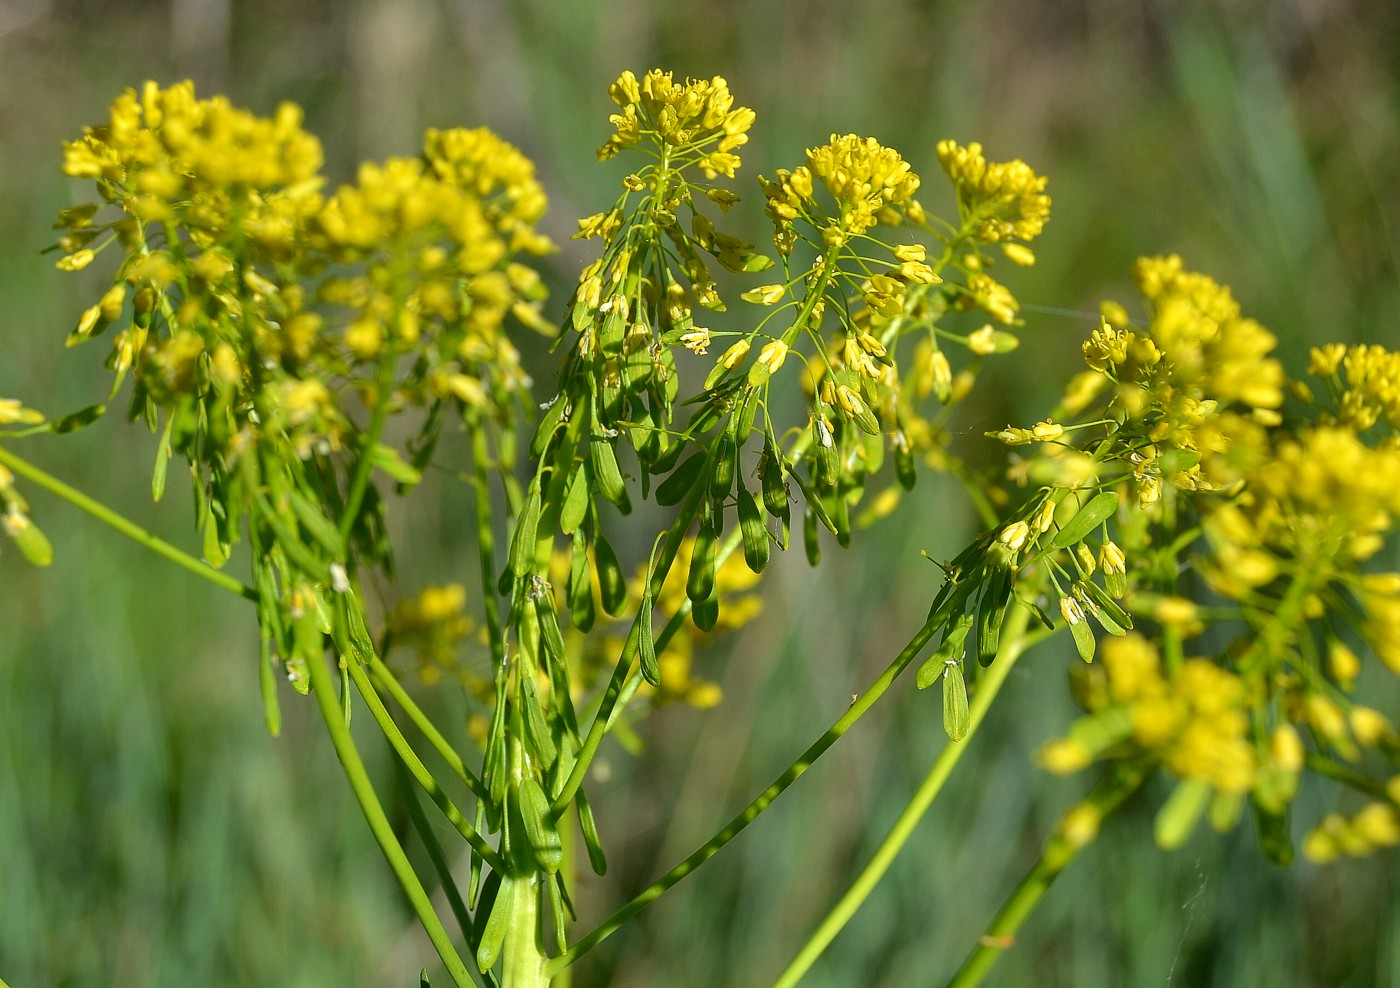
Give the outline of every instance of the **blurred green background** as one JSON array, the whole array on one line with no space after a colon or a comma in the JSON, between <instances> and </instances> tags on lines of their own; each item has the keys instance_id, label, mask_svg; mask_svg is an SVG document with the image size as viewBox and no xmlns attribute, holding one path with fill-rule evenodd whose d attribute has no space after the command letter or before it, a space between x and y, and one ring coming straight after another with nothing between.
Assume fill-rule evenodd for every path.
<instances>
[{"instance_id":1,"label":"blurred green background","mask_svg":"<svg viewBox=\"0 0 1400 988\"><path fill-rule=\"evenodd\" d=\"M1023 157L1050 177L1055 206L1035 267L1011 280L1022 302L1085 313L1105 294L1131 302L1125 273L1137 254L1173 251L1232 286L1248 311L1278 334L1295 373L1317 340L1400 342L1400 6L1388 0L950 2L797 0L650 5L633 0L360 0L352 3L209 0L0 0L0 391L56 415L99 399L107 387L97 348L64 354L61 342L99 281L53 270L50 219L79 192L58 173L59 142L99 119L122 86L184 78L266 113L284 98L301 103L338 179L362 158L414 152L423 127L490 124L536 159L552 200L550 231L564 242L575 218L609 204L621 170L596 165L592 150L608 133L606 87L623 67L723 76L759 117L742 176L791 165L832 131L871 134L900 149L936 188L933 144L943 136L982 141L993 158ZM26 485L59 557L50 571L29 570L9 548L0 559L0 976L14 988L99 985L408 986L431 956L368 834L309 706L288 702L285 734L274 742L261 727L253 614ZM930 479L900 511L812 574L796 555L774 565L766 615L697 670L724 683L727 702L707 715L672 707L646 723L644 760L609 745L592 788L613 870L580 890L584 929L708 836L818 734L915 629L937 582L917 548L944 558L970 535L971 516L955 489ZM1064 876L989 979L993 985L1400 986L1400 926L1392 857L1281 871L1263 862L1246 827L1223 838L1204 832L1170 856L1150 846L1154 790L1113 819L1096 849ZM739 841L577 966L576 985L761 985L772 979L864 861L942 745L936 698L917 694L908 682ZM938 985L948 976L1086 779L1049 780L1030 765L1030 751L1067 722L1066 649L1050 646L1022 662L991 722L879 891L803 983L817 986ZM154 440L113 417L74 437L28 441L15 449L197 552L182 489L151 506L146 478ZM1030 310L1023 345L959 423L959 443L976 456L982 430L1042 415L1093 321ZM424 492L396 521L406 586L465 576L467 498L448 487ZM563 285L586 253L568 242L550 264ZM1299 807L1313 821L1331 797L1307 791ZM766 236L751 207L751 240Z\"/></svg>"}]
</instances>

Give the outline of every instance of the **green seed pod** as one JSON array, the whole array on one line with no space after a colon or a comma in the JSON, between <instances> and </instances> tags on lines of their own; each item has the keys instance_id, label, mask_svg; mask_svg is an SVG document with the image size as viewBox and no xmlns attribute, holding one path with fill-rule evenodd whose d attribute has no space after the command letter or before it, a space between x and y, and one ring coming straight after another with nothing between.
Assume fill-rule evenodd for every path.
<instances>
[{"instance_id":1,"label":"green seed pod","mask_svg":"<svg viewBox=\"0 0 1400 988\"><path fill-rule=\"evenodd\" d=\"M611 441L598 433L594 433L589 444L590 462L599 491L605 499L621 508L626 498L626 489Z\"/></svg>"},{"instance_id":2,"label":"green seed pod","mask_svg":"<svg viewBox=\"0 0 1400 988\"><path fill-rule=\"evenodd\" d=\"M217 521L212 511L204 527L202 552L205 562L219 570L228 560L230 553L230 547L221 540ZM313 568L310 572L316 572Z\"/></svg>"},{"instance_id":3,"label":"green seed pod","mask_svg":"<svg viewBox=\"0 0 1400 988\"><path fill-rule=\"evenodd\" d=\"M1210 784L1198 779L1182 779L1160 809L1154 821L1154 840L1162 850L1173 850L1181 846L1191 834L1204 809L1211 792Z\"/></svg>"},{"instance_id":4,"label":"green seed pod","mask_svg":"<svg viewBox=\"0 0 1400 988\"><path fill-rule=\"evenodd\" d=\"M816 516L809 501L804 513L803 522L804 547L809 564L814 567L820 563L821 553L818 537L818 528Z\"/></svg>"},{"instance_id":5,"label":"green seed pod","mask_svg":"<svg viewBox=\"0 0 1400 988\"><path fill-rule=\"evenodd\" d=\"M1077 651L1084 662L1092 662L1095 652L1095 640L1091 626L1082 618L1069 626Z\"/></svg>"},{"instance_id":6,"label":"green seed pod","mask_svg":"<svg viewBox=\"0 0 1400 988\"><path fill-rule=\"evenodd\" d=\"M614 616L620 616L626 608L627 598L626 580L616 554L605 538L599 533L593 543L595 564L597 571L602 606L607 613Z\"/></svg>"},{"instance_id":7,"label":"green seed pod","mask_svg":"<svg viewBox=\"0 0 1400 988\"><path fill-rule=\"evenodd\" d=\"M509 571L515 578L523 578L533 572L535 559L538 523L541 510L541 496L538 483L532 483L521 512L516 521L515 529L509 552Z\"/></svg>"},{"instance_id":8,"label":"green seed pod","mask_svg":"<svg viewBox=\"0 0 1400 988\"><path fill-rule=\"evenodd\" d=\"M1092 533L1094 529L1114 515L1118 509L1120 497L1116 492L1106 491L1098 494L1087 503L1059 530L1051 541L1052 548L1066 548L1081 541Z\"/></svg>"},{"instance_id":9,"label":"green seed pod","mask_svg":"<svg viewBox=\"0 0 1400 988\"><path fill-rule=\"evenodd\" d=\"M702 450L689 457L658 485L655 492L656 504L663 506L670 506L680 503L701 480L709 457Z\"/></svg>"},{"instance_id":10,"label":"green seed pod","mask_svg":"<svg viewBox=\"0 0 1400 988\"><path fill-rule=\"evenodd\" d=\"M520 678L521 688L521 702L526 739L541 766L548 769L558 758L558 750L555 744L543 711L535 685L529 676Z\"/></svg>"},{"instance_id":11,"label":"green seed pod","mask_svg":"<svg viewBox=\"0 0 1400 988\"><path fill-rule=\"evenodd\" d=\"M735 441L726 431L716 438L711 452L712 462L710 485L711 497L717 502L722 502L727 499L732 490L736 471L737 449Z\"/></svg>"},{"instance_id":12,"label":"green seed pod","mask_svg":"<svg viewBox=\"0 0 1400 988\"><path fill-rule=\"evenodd\" d=\"M1090 579L1078 581L1075 587L1075 594L1085 608L1104 628L1108 633L1118 636L1125 635L1133 626L1132 618L1109 594Z\"/></svg>"},{"instance_id":13,"label":"green seed pod","mask_svg":"<svg viewBox=\"0 0 1400 988\"><path fill-rule=\"evenodd\" d=\"M595 613L591 575L591 569L588 563L585 541L576 534L573 541L569 593L569 600L572 624L580 630L586 632L592 628L595 618Z\"/></svg>"},{"instance_id":14,"label":"green seed pod","mask_svg":"<svg viewBox=\"0 0 1400 988\"><path fill-rule=\"evenodd\" d=\"M738 515L743 541L743 550L746 563L754 573L761 573L769 561L771 549L769 534L764 523L763 516L755 497L741 484L738 490Z\"/></svg>"},{"instance_id":15,"label":"green seed pod","mask_svg":"<svg viewBox=\"0 0 1400 988\"><path fill-rule=\"evenodd\" d=\"M946 662L943 677L943 725L945 732L952 742L962 741L970 729L970 714L966 686L960 662L951 659Z\"/></svg>"},{"instance_id":16,"label":"green seed pod","mask_svg":"<svg viewBox=\"0 0 1400 988\"><path fill-rule=\"evenodd\" d=\"M783 470L782 459L772 446L766 443L760 462L760 476L762 495L764 506L768 513L776 518L782 517L788 510L788 490L783 478Z\"/></svg>"},{"instance_id":17,"label":"green seed pod","mask_svg":"<svg viewBox=\"0 0 1400 988\"><path fill-rule=\"evenodd\" d=\"M653 614L652 596L649 588L642 596L637 619L637 626L639 657L641 672L648 683L654 687L660 687L660 673L655 648L652 624Z\"/></svg>"},{"instance_id":18,"label":"green seed pod","mask_svg":"<svg viewBox=\"0 0 1400 988\"><path fill-rule=\"evenodd\" d=\"M913 490L917 479L916 463L912 452L906 443L898 443L894 449L894 457L896 476L899 483L906 490Z\"/></svg>"},{"instance_id":19,"label":"green seed pod","mask_svg":"<svg viewBox=\"0 0 1400 988\"><path fill-rule=\"evenodd\" d=\"M591 502L590 493L589 469L580 463L575 469L566 482L565 497L560 516L560 529L564 534L573 535L579 528L587 514Z\"/></svg>"},{"instance_id":20,"label":"green seed pod","mask_svg":"<svg viewBox=\"0 0 1400 988\"><path fill-rule=\"evenodd\" d=\"M1254 813L1257 840L1261 849L1271 861L1285 868L1292 864L1295 852L1290 834L1289 815L1287 811L1271 812L1260 805L1257 801L1252 801L1252 808Z\"/></svg>"},{"instance_id":21,"label":"green seed pod","mask_svg":"<svg viewBox=\"0 0 1400 988\"><path fill-rule=\"evenodd\" d=\"M519 806L526 835L534 859L545 872L552 875L558 871L563 857L562 842L552 817L549 802L541 787L532 775L521 779L518 789Z\"/></svg>"},{"instance_id":22,"label":"green seed pod","mask_svg":"<svg viewBox=\"0 0 1400 988\"><path fill-rule=\"evenodd\" d=\"M557 951L562 954L568 947L566 932L573 909L568 909L566 915L566 902L562 876L556 873L543 883L549 901Z\"/></svg>"},{"instance_id":23,"label":"green seed pod","mask_svg":"<svg viewBox=\"0 0 1400 988\"><path fill-rule=\"evenodd\" d=\"M978 610L978 661L984 667L990 665L997 653L1000 643L1000 630L1011 594L1013 580L1010 570L1006 565L989 567L988 582L981 599Z\"/></svg>"},{"instance_id":24,"label":"green seed pod","mask_svg":"<svg viewBox=\"0 0 1400 988\"><path fill-rule=\"evenodd\" d=\"M687 595L694 605L704 601L714 593L715 578L717 539L713 523L707 520L701 524L694 545L687 582Z\"/></svg>"},{"instance_id":25,"label":"green seed pod","mask_svg":"<svg viewBox=\"0 0 1400 988\"><path fill-rule=\"evenodd\" d=\"M167 418L167 423L160 440L158 447L152 475L151 491L153 501L158 502L162 499L166 487L168 464L172 451L170 441L174 419L173 415Z\"/></svg>"},{"instance_id":26,"label":"green seed pod","mask_svg":"<svg viewBox=\"0 0 1400 988\"><path fill-rule=\"evenodd\" d=\"M606 858L601 843L594 818L583 788L581 786L576 792L575 801L578 811L580 825L591 867L596 875L603 876L607 870Z\"/></svg>"},{"instance_id":27,"label":"green seed pod","mask_svg":"<svg viewBox=\"0 0 1400 988\"><path fill-rule=\"evenodd\" d=\"M719 612L719 602L717 596L712 596L703 601L692 605L692 619L696 627L703 632L708 632L714 628L717 623Z\"/></svg>"},{"instance_id":28,"label":"green seed pod","mask_svg":"<svg viewBox=\"0 0 1400 988\"><path fill-rule=\"evenodd\" d=\"M476 962L479 970L484 974L491 970L499 958L510 923L513 901L517 885L521 886L521 894L529 894L525 879L518 880L507 875L502 877L485 923L481 930L480 940L476 952Z\"/></svg>"},{"instance_id":29,"label":"green seed pod","mask_svg":"<svg viewBox=\"0 0 1400 988\"><path fill-rule=\"evenodd\" d=\"M563 420L568 407L567 399L562 395L558 395L544 411L529 446L531 454L537 459L543 458L553 436Z\"/></svg>"}]
</instances>

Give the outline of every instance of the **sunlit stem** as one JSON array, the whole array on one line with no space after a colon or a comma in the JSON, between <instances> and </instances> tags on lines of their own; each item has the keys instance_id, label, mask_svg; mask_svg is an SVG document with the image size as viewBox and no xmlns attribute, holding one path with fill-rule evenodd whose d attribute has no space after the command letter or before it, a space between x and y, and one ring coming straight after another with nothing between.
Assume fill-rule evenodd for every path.
<instances>
[{"instance_id":1,"label":"sunlit stem","mask_svg":"<svg viewBox=\"0 0 1400 988\"><path fill-rule=\"evenodd\" d=\"M552 974L562 970L614 932L634 915L700 866L743 830L780 795L799 778L880 699L894 681L922 650L942 626L945 616L940 613L931 617L867 690L853 701L840 718L776 779L714 836L680 863L632 899L597 928L550 962L548 969Z\"/></svg>"},{"instance_id":2,"label":"sunlit stem","mask_svg":"<svg viewBox=\"0 0 1400 988\"><path fill-rule=\"evenodd\" d=\"M0 446L0 462L12 471L64 500L141 545L224 590L256 602L259 596L255 589L230 576L214 569L206 563L152 534L111 509L4 448Z\"/></svg>"},{"instance_id":3,"label":"sunlit stem","mask_svg":"<svg viewBox=\"0 0 1400 988\"><path fill-rule=\"evenodd\" d=\"M1058 876L1093 839L1096 833L1077 836L1062 824L1074 813L1086 811L1099 822L1141 785L1147 774L1146 766L1134 764L1120 767L1101 780L1085 801L1069 811L1054 835L1048 840L1040 858L1011 894L979 940L978 944L949 983L949 988L972 988L980 983L987 972L1004 951L1014 945L1017 933Z\"/></svg>"},{"instance_id":4,"label":"sunlit stem","mask_svg":"<svg viewBox=\"0 0 1400 988\"><path fill-rule=\"evenodd\" d=\"M1019 657L1042 633L1026 633L1030 612L1026 607L1012 605L1001 632L1002 644L990 667L979 677L970 708L969 730L963 741L947 743L927 775L866 866L793 960L774 983L774 988L792 988L864 903L909 839L975 736L989 708Z\"/></svg>"},{"instance_id":5,"label":"sunlit stem","mask_svg":"<svg viewBox=\"0 0 1400 988\"><path fill-rule=\"evenodd\" d=\"M455 949L415 871L398 840L370 781L339 702L335 684L323 662L314 660L307 663L314 697L348 781L374 836L454 984L460 988L473 984L473 979Z\"/></svg>"}]
</instances>

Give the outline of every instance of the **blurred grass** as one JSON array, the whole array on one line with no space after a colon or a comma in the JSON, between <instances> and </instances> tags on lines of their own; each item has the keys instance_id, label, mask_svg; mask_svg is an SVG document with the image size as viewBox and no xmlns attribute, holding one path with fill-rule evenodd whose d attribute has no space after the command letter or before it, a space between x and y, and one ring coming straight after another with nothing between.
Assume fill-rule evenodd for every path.
<instances>
[{"instance_id":1,"label":"blurred grass","mask_svg":"<svg viewBox=\"0 0 1400 988\"><path fill-rule=\"evenodd\" d=\"M1104 294L1131 301L1125 274L1137 254L1172 250L1234 287L1246 310L1278 333L1294 371L1320 339L1400 342L1400 8L1381 0L1348 3L926 2L895 0L650 5L631 0L430 0L319 2L0 0L0 390L56 414L88 403L105 388L96 350L61 353L61 341L96 283L52 270L48 223L71 191L57 171L58 142L98 119L121 86L183 77L267 112L282 98L302 102L338 179L362 156L411 153L425 125L490 124L536 158L553 199L552 232L565 242L573 219L610 201L620 171L596 166L591 149L606 135L606 86L622 67L722 75L760 115L744 174L790 165L831 131L868 132L901 149L936 187L931 150L941 136L983 141L993 157L1021 156L1051 178L1054 218L1014 287L1023 302L1090 313ZM31 572L9 551L0 560L0 975L12 985L407 985L427 957L308 708L289 701L283 738L266 738L257 701L252 615L36 492L35 509L59 550L53 570ZM592 784L614 871L581 889L584 927L702 841L813 738L904 642L934 592L936 572L911 549L946 555L968 536L971 516L954 488L930 479L900 512L812 575L798 556L777 562L766 617L700 670L724 680L727 703L709 714L671 708L646 725L646 759L604 749L611 780ZM1149 793L1111 822L1096 849L1064 876L991 978L1004 985L1400 985L1400 923L1390 859L1282 872L1263 863L1246 828L1221 839L1205 833L1171 856L1150 848L1150 817L1162 793ZM761 984L777 972L872 850L943 742L933 702L904 686L739 841L580 964L576 985ZM1052 781L1030 767L1029 752L1069 718L1063 650L1046 648L1023 662L987 730L877 894L804 982L819 986L939 984L1031 861L1056 813L1081 791L1082 780ZM194 545L179 484L158 511L145 493L152 439L111 419L63 442L27 442L18 450L175 540ZM1024 345L959 424L959 443L976 456L981 430L1042 412L1092 321L1031 311ZM445 485L396 520L407 587L463 574L465 498ZM567 241L553 268L563 285L586 252ZM761 239L759 209L740 214Z\"/></svg>"}]
</instances>

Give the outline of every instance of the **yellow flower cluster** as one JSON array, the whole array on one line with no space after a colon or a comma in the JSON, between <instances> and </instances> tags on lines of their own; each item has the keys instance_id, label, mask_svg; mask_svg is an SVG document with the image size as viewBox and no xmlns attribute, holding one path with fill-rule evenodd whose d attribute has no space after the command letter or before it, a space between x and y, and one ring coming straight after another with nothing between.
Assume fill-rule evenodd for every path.
<instances>
[{"instance_id":1,"label":"yellow flower cluster","mask_svg":"<svg viewBox=\"0 0 1400 988\"><path fill-rule=\"evenodd\" d=\"M234 206L260 194L292 189L295 193L314 192L323 158L319 141L301 129L301 108L284 102L272 118L260 118L220 97L198 101L191 82L183 82L166 89L148 81L139 95L129 88L113 102L107 126L87 129L81 140L65 143L64 174L96 180L103 198L146 222L176 220L193 229L220 229L229 222Z\"/></svg>"},{"instance_id":2,"label":"yellow flower cluster","mask_svg":"<svg viewBox=\"0 0 1400 988\"><path fill-rule=\"evenodd\" d=\"M797 238L794 221L800 217L820 229L826 247L841 246L877 224L881 210L903 204L923 217L912 197L921 180L899 153L870 138L832 134L827 144L807 150L806 163L793 170L779 169L772 181L760 179L767 202L767 213L776 226L775 243L783 254L789 253ZM835 213L829 216L815 198L815 182L820 182L835 201Z\"/></svg>"},{"instance_id":3,"label":"yellow flower cluster","mask_svg":"<svg viewBox=\"0 0 1400 988\"><path fill-rule=\"evenodd\" d=\"M1305 856L1314 863L1325 864L1341 856L1362 857L1380 850L1400 845L1400 775L1390 781L1387 790L1390 800L1386 802L1370 802L1350 819L1336 813L1329 814L1304 838L1302 849Z\"/></svg>"},{"instance_id":4,"label":"yellow flower cluster","mask_svg":"<svg viewBox=\"0 0 1400 988\"><path fill-rule=\"evenodd\" d=\"M1038 757L1048 770L1058 773L1077 771L1121 742L1130 741L1138 750L1160 759L1179 778L1200 780L1221 793L1244 794L1254 787L1259 761L1249 735L1248 700L1244 683L1231 672L1206 659L1187 659L1172 673L1165 672L1156 645L1134 633L1104 641L1101 666L1082 667L1081 674L1094 680L1083 692L1091 713L1072 727L1067 737L1045 744Z\"/></svg>"},{"instance_id":5,"label":"yellow flower cluster","mask_svg":"<svg viewBox=\"0 0 1400 988\"><path fill-rule=\"evenodd\" d=\"M1045 191L1047 180L1018 158L1009 162L987 162L980 142L962 146L951 140L943 140L936 146L938 160L957 190L960 214L964 223L970 225L976 239L990 243L1012 241L1030 241L1040 234L1049 216L1051 200ZM1027 263L1029 252L1020 248L1008 251L1008 257L1018 263Z\"/></svg>"},{"instance_id":6,"label":"yellow flower cluster","mask_svg":"<svg viewBox=\"0 0 1400 988\"><path fill-rule=\"evenodd\" d=\"M1337 343L1311 350L1309 374L1326 379L1333 391L1337 407L1336 420L1361 432L1368 429L1383 418L1393 427L1400 428L1400 352L1390 351L1379 345L1359 345L1350 347ZM1344 370L1345 382L1337 380L1339 369Z\"/></svg>"},{"instance_id":7,"label":"yellow flower cluster","mask_svg":"<svg viewBox=\"0 0 1400 988\"><path fill-rule=\"evenodd\" d=\"M697 165L710 179L720 175L733 178L741 160L734 151L745 144L755 116L753 109L733 106L734 99L724 78L717 76L710 80L687 79L683 84L674 81L671 73L653 69L639 81L631 71L624 71L608 92L621 111L609 117L617 132L598 150L599 160L607 160L622 150L639 144L645 137L654 136L668 151L682 159L694 157Z\"/></svg>"}]
</instances>

